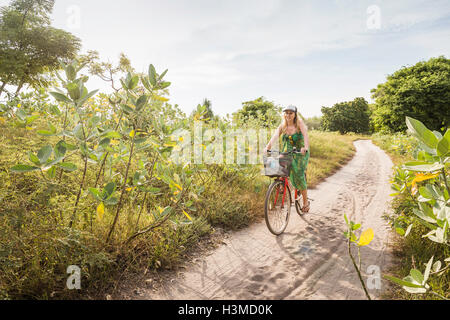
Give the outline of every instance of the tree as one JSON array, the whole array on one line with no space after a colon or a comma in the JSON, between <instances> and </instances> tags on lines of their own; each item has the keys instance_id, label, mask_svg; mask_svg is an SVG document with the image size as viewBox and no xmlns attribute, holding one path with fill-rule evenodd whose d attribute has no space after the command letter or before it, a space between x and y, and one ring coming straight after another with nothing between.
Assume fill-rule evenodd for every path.
<instances>
[{"instance_id":1,"label":"tree","mask_svg":"<svg viewBox=\"0 0 450 320\"><path fill-rule=\"evenodd\" d=\"M407 116L414 118L422 122L432 130L444 131L450 124L450 60L442 56L437 58L432 58L425 62L422 61L411 67L404 67L387 77L387 82L380 84L372 91L374 101L372 121L375 131L392 132L403 132L407 130L404 119Z\"/></svg>"},{"instance_id":2,"label":"tree","mask_svg":"<svg viewBox=\"0 0 450 320\"><path fill-rule=\"evenodd\" d=\"M315 116L310 118L305 119L305 124L307 125L308 129L313 130L320 130L321 128L321 121L322 121L321 117Z\"/></svg>"},{"instance_id":3,"label":"tree","mask_svg":"<svg viewBox=\"0 0 450 320\"><path fill-rule=\"evenodd\" d=\"M357 98L352 101L338 103L331 107L322 107L321 111L323 114L321 126L325 131L338 131L342 134L350 132L361 133L366 133L370 131L370 115L368 103L364 98Z\"/></svg>"},{"instance_id":4,"label":"tree","mask_svg":"<svg viewBox=\"0 0 450 320\"><path fill-rule=\"evenodd\" d=\"M34 87L47 86L48 82L43 74L60 69L60 60L67 61L73 59L80 48L80 40L71 34L63 30L50 27L50 15L54 5L54 0L14 0L11 4L0 8L0 96L7 85L17 86L16 95L26 83Z\"/></svg>"},{"instance_id":5,"label":"tree","mask_svg":"<svg viewBox=\"0 0 450 320\"><path fill-rule=\"evenodd\" d=\"M261 123L262 126L270 128L276 126L276 124L280 122L281 107L276 105L272 102L267 100L263 97L260 97L255 100L243 102L243 108L233 114L234 122L237 123L246 123L250 119L258 119Z\"/></svg>"}]
</instances>

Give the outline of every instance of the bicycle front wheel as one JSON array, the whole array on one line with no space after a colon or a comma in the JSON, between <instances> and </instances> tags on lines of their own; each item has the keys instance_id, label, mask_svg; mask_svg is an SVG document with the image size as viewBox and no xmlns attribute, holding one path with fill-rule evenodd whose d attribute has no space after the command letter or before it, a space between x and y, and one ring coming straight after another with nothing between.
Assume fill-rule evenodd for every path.
<instances>
[{"instance_id":1,"label":"bicycle front wheel","mask_svg":"<svg viewBox=\"0 0 450 320\"><path fill-rule=\"evenodd\" d=\"M291 206L292 206L290 190L289 185L285 186L284 181L278 180L271 184L267 192L265 202L265 220L269 231L275 235L279 235L283 233L287 226L290 214Z\"/></svg>"}]
</instances>

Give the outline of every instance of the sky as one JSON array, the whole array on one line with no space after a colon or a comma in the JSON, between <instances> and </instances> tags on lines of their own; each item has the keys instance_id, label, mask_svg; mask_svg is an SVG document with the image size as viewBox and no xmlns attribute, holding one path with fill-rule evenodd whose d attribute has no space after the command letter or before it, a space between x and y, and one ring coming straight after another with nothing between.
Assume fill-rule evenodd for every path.
<instances>
[{"instance_id":1,"label":"sky","mask_svg":"<svg viewBox=\"0 0 450 320\"><path fill-rule=\"evenodd\" d=\"M450 57L450 0L369 0L238 0L134 0L122 1L100 0L56 0L52 17L54 26L70 32L82 39L82 52L97 50L103 61L117 62L120 52L126 53L136 71L145 72L152 63L159 72L169 69L166 80L172 82L170 89L170 103L177 104L188 115L205 97L211 101L214 112L221 115L231 114L242 107L242 103L262 96L280 106L296 105L304 117L321 116L321 107L362 97L372 103L370 91L398 69L440 55ZM97 79L90 79L88 88L108 92L108 86ZM0 6L10 1L0 0Z\"/></svg>"}]
</instances>

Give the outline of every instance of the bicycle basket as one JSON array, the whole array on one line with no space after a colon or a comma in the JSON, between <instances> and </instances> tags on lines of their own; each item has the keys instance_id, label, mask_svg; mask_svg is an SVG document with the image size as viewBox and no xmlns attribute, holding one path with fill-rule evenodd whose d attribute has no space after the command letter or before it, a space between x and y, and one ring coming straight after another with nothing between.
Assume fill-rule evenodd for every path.
<instances>
[{"instance_id":1,"label":"bicycle basket","mask_svg":"<svg viewBox=\"0 0 450 320\"><path fill-rule=\"evenodd\" d=\"M285 177L289 176L293 158L292 159L292 155L278 155L274 156L265 156L263 157L265 176L274 177Z\"/></svg>"}]
</instances>

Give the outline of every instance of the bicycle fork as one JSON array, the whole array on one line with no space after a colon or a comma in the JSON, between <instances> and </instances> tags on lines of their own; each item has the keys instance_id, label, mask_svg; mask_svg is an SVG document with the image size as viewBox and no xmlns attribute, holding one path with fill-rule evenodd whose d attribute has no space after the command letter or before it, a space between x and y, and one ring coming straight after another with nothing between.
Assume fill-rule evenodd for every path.
<instances>
[{"instance_id":1,"label":"bicycle fork","mask_svg":"<svg viewBox=\"0 0 450 320\"><path fill-rule=\"evenodd\" d=\"M286 195L288 180L288 178L283 178L282 180L284 183L284 187L281 206L282 210L284 208L284 204L286 199ZM280 191L280 190L278 187L277 190L274 203L274 207L276 207L276 203L277 203ZM295 194L297 198L297 190L295 190Z\"/></svg>"}]
</instances>

